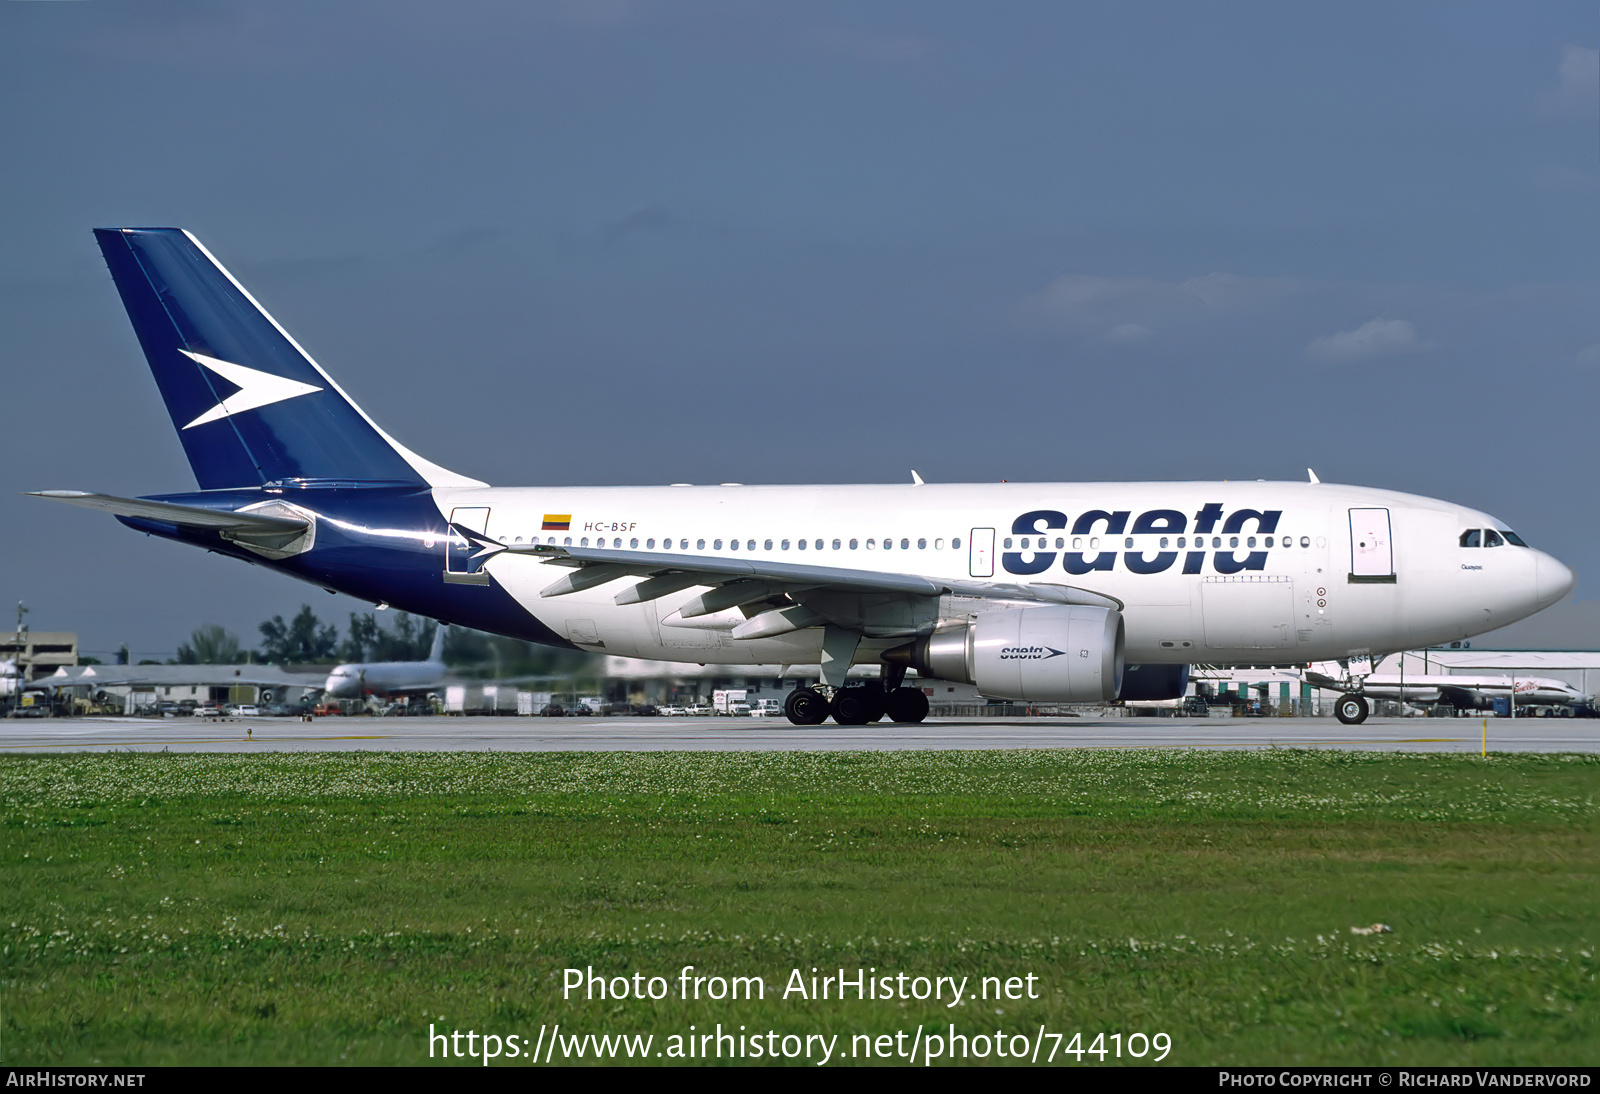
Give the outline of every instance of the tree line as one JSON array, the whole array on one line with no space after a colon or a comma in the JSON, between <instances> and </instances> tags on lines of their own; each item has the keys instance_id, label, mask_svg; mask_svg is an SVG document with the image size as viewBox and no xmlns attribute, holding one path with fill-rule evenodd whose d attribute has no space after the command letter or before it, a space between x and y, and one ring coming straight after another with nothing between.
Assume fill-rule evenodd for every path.
<instances>
[{"instance_id":1,"label":"tree line","mask_svg":"<svg viewBox=\"0 0 1600 1094\"><path fill-rule=\"evenodd\" d=\"M309 604L304 604L289 621L279 614L259 624L260 645L247 650L236 635L220 625L209 623L196 628L169 664L240 664L248 661L276 664L330 664L352 662L424 660L429 654L437 625L434 621L402 612L386 613L392 625L383 626L375 612L351 613L343 638L334 624L321 621ZM453 626L445 637L443 659L465 675L504 676L511 675L577 676L593 670L595 658L582 652L557 649Z\"/></svg>"}]
</instances>

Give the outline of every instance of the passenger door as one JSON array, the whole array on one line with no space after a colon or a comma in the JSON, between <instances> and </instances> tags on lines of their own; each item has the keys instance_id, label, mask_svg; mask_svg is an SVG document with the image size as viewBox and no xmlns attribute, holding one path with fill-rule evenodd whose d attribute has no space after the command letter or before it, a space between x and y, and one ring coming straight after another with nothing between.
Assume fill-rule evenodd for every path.
<instances>
[{"instance_id":1,"label":"passenger door","mask_svg":"<svg viewBox=\"0 0 1600 1094\"><path fill-rule=\"evenodd\" d=\"M1349 510L1351 561L1349 579L1351 583L1393 583L1395 579L1391 535L1390 512L1387 508L1360 508Z\"/></svg>"},{"instance_id":2,"label":"passenger door","mask_svg":"<svg viewBox=\"0 0 1600 1094\"><path fill-rule=\"evenodd\" d=\"M470 559L477 549L464 537L451 530L446 537L446 555L443 579L446 583L486 585L490 583L490 576L481 570L474 572L469 571ZM486 536L490 511L489 507L463 507L451 510L450 522Z\"/></svg>"}]
</instances>

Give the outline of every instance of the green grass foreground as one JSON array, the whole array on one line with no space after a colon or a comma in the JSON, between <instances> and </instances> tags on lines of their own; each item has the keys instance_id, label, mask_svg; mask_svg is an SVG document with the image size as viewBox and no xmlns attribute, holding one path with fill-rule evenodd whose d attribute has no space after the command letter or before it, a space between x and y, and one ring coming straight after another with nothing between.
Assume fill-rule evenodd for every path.
<instances>
[{"instance_id":1,"label":"green grass foreground","mask_svg":"<svg viewBox=\"0 0 1600 1094\"><path fill-rule=\"evenodd\" d=\"M1080 750L918 753L65 755L1 757L0 1062L8 1064L428 1064L430 1027L528 1038L559 1022L565 1034L654 1033L651 1063L671 1035L710 1030L839 1034L836 1063L857 1036L926 1032L1053 1034L1169 1034L1168 1064L1594 1064L1599 1060L1600 757L1574 756ZM963 1002L782 998L792 970L922 976L1036 977L1038 999ZM672 987L665 1001L562 999L563 969L592 967L599 975L661 977ZM762 976L764 1001L677 999L684 965L705 976ZM1352 934L1378 921L1393 933Z\"/></svg>"}]
</instances>

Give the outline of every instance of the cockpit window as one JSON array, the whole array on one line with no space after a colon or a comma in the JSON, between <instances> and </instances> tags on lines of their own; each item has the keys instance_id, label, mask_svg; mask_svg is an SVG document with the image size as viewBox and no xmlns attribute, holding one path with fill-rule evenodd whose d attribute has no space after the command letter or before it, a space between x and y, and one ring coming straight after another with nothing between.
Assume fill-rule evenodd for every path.
<instances>
[{"instance_id":1,"label":"cockpit window","mask_svg":"<svg viewBox=\"0 0 1600 1094\"><path fill-rule=\"evenodd\" d=\"M1522 538L1512 531L1506 530L1501 533L1511 545L1527 548L1528 546Z\"/></svg>"},{"instance_id":2,"label":"cockpit window","mask_svg":"<svg viewBox=\"0 0 1600 1094\"><path fill-rule=\"evenodd\" d=\"M1481 546L1481 531L1477 529L1472 529L1461 534L1460 541L1460 546L1476 548Z\"/></svg>"},{"instance_id":3,"label":"cockpit window","mask_svg":"<svg viewBox=\"0 0 1600 1094\"><path fill-rule=\"evenodd\" d=\"M1492 529L1486 529L1484 532L1484 547L1496 547L1504 545L1504 541L1498 532Z\"/></svg>"}]
</instances>

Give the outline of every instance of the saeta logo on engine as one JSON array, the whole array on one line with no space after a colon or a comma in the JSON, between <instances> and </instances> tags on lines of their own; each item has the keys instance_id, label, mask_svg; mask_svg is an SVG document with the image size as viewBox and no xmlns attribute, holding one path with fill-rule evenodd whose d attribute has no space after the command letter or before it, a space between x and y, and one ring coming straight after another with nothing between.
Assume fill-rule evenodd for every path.
<instances>
[{"instance_id":1,"label":"saeta logo on engine","mask_svg":"<svg viewBox=\"0 0 1600 1094\"><path fill-rule=\"evenodd\" d=\"M1023 660L1027 659L1040 660L1062 655L1064 651L1057 650L1049 647L1033 646L1026 647L1003 647L999 653L999 659L1004 660Z\"/></svg>"}]
</instances>

